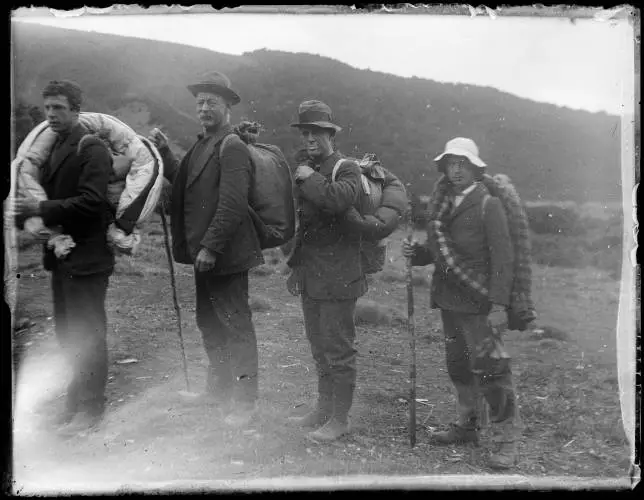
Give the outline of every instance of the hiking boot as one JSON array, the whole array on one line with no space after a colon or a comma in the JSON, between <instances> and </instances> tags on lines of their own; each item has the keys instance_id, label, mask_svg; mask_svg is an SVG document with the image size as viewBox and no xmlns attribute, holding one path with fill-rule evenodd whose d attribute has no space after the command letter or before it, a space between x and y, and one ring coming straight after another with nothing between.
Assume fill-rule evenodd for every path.
<instances>
[{"instance_id":1,"label":"hiking boot","mask_svg":"<svg viewBox=\"0 0 644 500\"><path fill-rule=\"evenodd\" d=\"M295 424L302 427L318 428L324 425L329 421L330 417L329 413L319 408L317 408L303 415L293 416L288 417L288 422Z\"/></svg>"},{"instance_id":2,"label":"hiking boot","mask_svg":"<svg viewBox=\"0 0 644 500\"><path fill-rule=\"evenodd\" d=\"M312 440L320 442L329 442L334 441L349 433L349 428L348 421L343 421L333 416L327 423L318 429L308 434L307 437Z\"/></svg>"},{"instance_id":3,"label":"hiking boot","mask_svg":"<svg viewBox=\"0 0 644 500\"><path fill-rule=\"evenodd\" d=\"M518 455L516 442L501 442L497 451L491 454L488 460L488 466L493 469L504 470L510 469L516 465L518 461Z\"/></svg>"},{"instance_id":4,"label":"hiking boot","mask_svg":"<svg viewBox=\"0 0 644 500\"><path fill-rule=\"evenodd\" d=\"M443 431L432 433L430 438L432 443L439 445L462 444L470 442L478 444L478 431L475 429L468 429L461 427L456 424L451 424L450 427L447 431Z\"/></svg>"},{"instance_id":5,"label":"hiking boot","mask_svg":"<svg viewBox=\"0 0 644 500\"><path fill-rule=\"evenodd\" d=\"M251 407L243 407L235 409L224 418L224 423L229 426L234 428L238 428L245 427L251 424L257 414L257 411L254 405Z\"/></svg>"}]
</instances>

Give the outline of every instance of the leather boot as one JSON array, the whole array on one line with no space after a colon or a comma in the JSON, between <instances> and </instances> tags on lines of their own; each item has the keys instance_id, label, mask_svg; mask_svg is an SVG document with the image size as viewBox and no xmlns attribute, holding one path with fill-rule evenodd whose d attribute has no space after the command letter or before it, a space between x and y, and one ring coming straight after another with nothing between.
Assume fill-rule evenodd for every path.
<instances>
[{"instance_id":1,"label":"leather boot","mask_svg":"<svg viewBox=\"0 0 644 500\"><path fill-rule=\"evenodd\" d=\"M517 441L508 441L504 442L500 442L497 450L489 455L488 466L493 469L506 470L515 466L518 461Z\"/></svg>"},{"instance_id":2,"label":"leather boot","mask_svg":"<svg viewBox=\"0 0 644 500\"><path fill-rule=\"evenodd\" d=\"M292 416L288 418L288 422L304 427L318 428L326 424L333 414L333 386L332 382L328 376L323 375L318 377L318 400L315 408L304 415L298 416Z\"/></svg>"},{"instance_id":3,"label":"leather boot","mask_svg":"<svg viewBox=\"0 0 644 500\"><path fill-rule=\"evenodd\" d=\"M476 428L468 429L470 428L465 428L453 423L447 431L441 431L432 434L430 439L432 443L439 445L462 444L470 442L477 444L479 440L478 431Z\"/></svg>"},{"instance_id":4,"label":"leather boot","mask_svg":"<svg viewBox=\"0 0 644 500\"><path fill-rule=\"evenodd\" d=\"M334 441L349 433L349 428L348 415L352 404L355 385L343 383L334 385L334 411L333 415L324 426L308 434L309 438L315 441L327 442Z\"/></svg>"}]
</instances>

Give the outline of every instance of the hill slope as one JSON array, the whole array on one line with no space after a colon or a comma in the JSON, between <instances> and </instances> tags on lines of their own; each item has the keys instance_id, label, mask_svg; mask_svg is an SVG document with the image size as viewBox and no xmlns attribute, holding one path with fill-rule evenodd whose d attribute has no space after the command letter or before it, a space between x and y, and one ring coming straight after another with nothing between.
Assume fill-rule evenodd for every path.
<instances>
[{"instance_id":1,"label":"hill slope","mask_svg":"<svg viewBox=\"0 0 644 500\"><path fill-rule=\"evenodd\" d=\"M619 118L601 113L587 113L523 99L491 88L457 84L446 84L418 78L406 78L354 68L326 57L261 50L236 57L190 46L20 23L12 23L14 90L17 102L40 105L39 91L45 82L54 78L73 78L86 90L86 109L118 115L143 134L154 124L167 131L181 150L187 148L200 128L194 117L194 102L185 86L207 70L216 69L227 73L243 100L235 109L234 120L247 117L261 121L266 129L262 140L279 145L289 157L293 153L299 139L289 125L296 118L299 101L314 98L324 100L333 108L336 120L344 129L336 142L347 155L367 151L378 153L384 164L413 186L414 194L428 193L437 176L431 160L452 136L471 136L478 144L491 172L504 172L511 176L525 199L615 202L621 199Z\"/></svg>"}]
</instances>

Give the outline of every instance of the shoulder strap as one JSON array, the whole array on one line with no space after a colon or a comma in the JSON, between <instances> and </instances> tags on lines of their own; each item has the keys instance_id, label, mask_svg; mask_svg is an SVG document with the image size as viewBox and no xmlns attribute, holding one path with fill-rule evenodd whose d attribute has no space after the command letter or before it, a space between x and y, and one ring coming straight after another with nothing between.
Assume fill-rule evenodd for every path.
<instances>
[{"instance_id":1,"label":"shoulder strap","mask_svg":"<svg viewBox=\"0 0 644 500\"><path fill-rule=\"evenodd\" d=\"M482 212L483 218L485 215L485 211L487 203L491 195L490 195L486 193L483 198L482 201Z\"/></svg>"},{"instance_id":2,"label":"shoulder strap","mask_svg":"<svg viewBox=\"0 0 644 500\"><path fill-rule=\"evenodd\" d=\"M331 178L332 182L336 182L335 181L337 175L337 171L338 171L342 163L347 159L344 158L340 158L335 164L333 168Z\"/></svg>"},{"instance_id":3,"label":"shoulder strap","mask_svg":"<svg viewBox=\"0 0 644 500\"><path fill-rule=\"evenodd\" d=\"M220 157L228 143L232 140L234 136L238 135L233 132L224 137L221 144L219 152Z\"/></svg>"},{"instance_id":4,"label":"shoulder strap","mask_svg":"<svg viewBox=\"0 0 644 500\"><path fill-rule=\"evenodd\" d=\"M336 162L333 168L331 177L331 181L334 182L338 171L341 165L345 161L349 161L345 157ZM371 188L369 184L368 179L361 173L361 181L364 191L367 195L371 194Z\"/></svg>"}]
</instances>

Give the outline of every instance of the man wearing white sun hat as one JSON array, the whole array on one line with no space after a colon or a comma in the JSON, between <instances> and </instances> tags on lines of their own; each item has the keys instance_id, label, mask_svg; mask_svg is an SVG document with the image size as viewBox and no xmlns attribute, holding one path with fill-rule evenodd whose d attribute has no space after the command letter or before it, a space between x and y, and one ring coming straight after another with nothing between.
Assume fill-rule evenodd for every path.
<instances>
[{"instance_id":1,"label":"man wearing white sun hat","mask_svg":"<svg viewBox=\"0 0 644 500\"><path fill-rule=\"evenodd\" d=\"M506 309L509 305L513 274L513 247L502 202L489 193L482 180L487 164L480 159L478 147L472 139L457 137L447 142L444 151L433 160L443 175L436 184L428 220L427 241L421 244L415 241L404 242L403 255L412 258L412 265L435 264L431 294L431 306L440 310L446 342L446 356L448 372L457 392L458 404L458 420L446 431L434 433L431 440L437 444L452 444L478 441L478 394L482 393L490 407L493 429L500 431L499 448L490 455L489 466L499 469L511 468L516 462L516 443L519 433L519 414L512 379L509 357L503 348L501 333L506 324Z\"/></svg>"}]
</instances>

